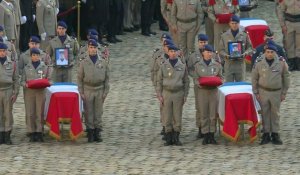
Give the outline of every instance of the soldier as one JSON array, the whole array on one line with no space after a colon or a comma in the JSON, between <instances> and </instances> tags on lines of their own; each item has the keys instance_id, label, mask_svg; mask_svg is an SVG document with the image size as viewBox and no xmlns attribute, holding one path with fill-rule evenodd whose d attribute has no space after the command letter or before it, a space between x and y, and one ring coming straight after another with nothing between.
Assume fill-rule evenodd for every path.
<instances>
[{"instance_id":1,"label":"soldier","mask_svg":"<svg viewBox=\"0 0 300 175\"><path fill-rule=\"evenodd\" d=\"M155 0L142 0L141 5L141 13L140 11L141 17L141 34L145 36L157 35L156 34L156 32L154 32L149 28L151 28L152 20L152 19L154 15Z\"/></svg>"},{"instance_id":2,"label":"soldier","mask_svg":"<svg viewBox=\"0 0 300 175\"><path fill-rule=\"evenodd\" d=\"M189 80L186 65L180 61L180 60L177 56L177 48L173 45L168 45L168 53L169 59L163 62L158 72L157 77L157 84L156 89L159 100L162 107L162 115L165 119L163 120L166 131L166 141L165 146L168 146L174 144L178 146L182 145L179 139L180 134L182 125L182 116L183 106L186 101L188 95L189 87Z\"/></svg>"},{"instance_id":3,"label":"soldier","mask_svg":"<svg viewBox=\"0 0 300 175\"><path fill-rule=\"evenodd\" d=\"M279 59L276 53L276 47L269 44L265 49L264 56L263 54L262 59L258 60L252 71L252 86L253 92L256 96L256 98L259 102L262 110L263 128L264 133L260 145L269 143L272 138L272 143L277 145L281 145L282 143L278 133L279 131L279 118L280 120L279 111L281 102L285 100L288 88L289 88L290 82L288 67L284 59ZM271 138L269 137L271 132Z\"/></svg>"},{"instance_id":4,"label":"soldier","mask_svg":"<svg viewBox=\"0 0 300 175\"><path fill-rule=\"evenodd\" d=\"M40 50L37 48L32 48L30 51L31 61L24 67L24 71L22 71L21 85L24 87L24 99L26 99L25 103L26 123L27 127L30 138L30 142L43 142L43 136L42 132L43 122L42 123L43 118L42 113L43 115L43 110L45 99L45 92L44 88L38 89L32 89L27 86L27 81L41 78L45 78L50 79L50 72L49 68L41 59L40 54Z\"/></svg>"},{"instance_id":5,"label":"soldier","mask_svg":"<svg viewBox=\"0 0 300 175\"><path fill-rule=\"evenodd\" d=\"M202 143L203 145L210 144L218 144L214 138L214 134L216 131L216 124L217 102L217 95L218 91L217 87L203 86L199 84L199 81L196 81L197 87L198 88L197 93L195 96L200 113L201 125L201 132L205 135ZM211 45L205 45L202 52L202 56L199 62L195 63L195 73L198 78L210 76L215 76L223 78L222 73L222 67L220 63L216 62L213 53L214 51Z\"/></svg>"},{"instance_id":6,"label":"soldier","mask_svg":"<svg viewBox=\"0 0 300 175\"><path fill-rule=\"evenodd\" d=\"M151 72L151 78L154 88L156 88L157 82L157 73L162 63L168 59L168 45L174 44L173 43L170 36L167 34L163 34L161 38L162 42L162 49L156 49L151 60L150 66ZM165 135L165 128L163 120L162 111L162 106L160 106L160 122L162 123L163 127L161 133L161 135Z\"/></svg>"},{"instance_id":7,"label":"soldier","mask_svg":"<svg viewBox=\"0 0 300 175\"><path fill-rule=\"evenodd\" d=\"M14 45L14 44L9 41L5 41L0 35L0 42L5 43L7 46L8 47L7 52L7 56L11 58L13 61L17 61L18 59L16 49Z\"/></svg>"},{"instance_id":8,"label":"soldier","mask_svg":"<svg viewBox=\"0 0 300 175\"><path fill-rule=\"evenodd\" d=\"M213 32L214 25L214 21L213 21L208 17L209 5L208 7L209 0L201 0L202 4L202 6L204 13L205 30L205 32L208 37L208 44L213 45L214 43L214 30Z\"/></svg>"},{"instance_id":9,"label":"soldier","mask_svg":"<svg viewBox=\"0 0 300 175\"><path fill-rule=\"evenodd\" d=\"M219 52L221 57L225 58L225 63L224 67L225 75L225 82L243 81L245 78L245 71L246 67L245 64L244 57L252 52L252 46L250 42L249 38L246 32L239 28L239 24L240 20L238 16L234 15L233 15L230 20L229 26L231 28L221 35L221 39L219 45ZM240 42L239 51L241 52L235 57L233 57L233 54L231 55L228 50L228 43L230 42ZM234 49L233 45L230 49ZM235 54L237 52L233 50L232 50Z\"/></svg>"},{"instance_id":10,"label":"soldier","mask_svg":"<svg viewBox=\"0 0 300 175\"><path fill-rule=\"evenodd\" d=\"M266 41L255 48L255 52L252 56L251 65L253 66L255 62L256 59L260 56L264 54L264 48L267 44L271 44L275 46L277 48L277 52L276 52L279 57L284 57L282 58L287 59L287 56L285 51L284 48L274 42L274 33L269 29L267 29L264 34L264 41Z\"/></svg>"},{"instance_id":11,"label":"soldier","mask_svg":"<svg viewBox=\"0 0 300 175\"><path fill-rule=\"evenodd\" d=\"M20 58L18 63L18 67L20 76L23 74L23 70L26 65L31 62L31 54L30 50L34 48L38 49L40 53L39 52L39 57L41 61L47 65L49 65L51 61L51 59L49 55L40 49L40 39L36 36L31 36L28 43L29 49L25 51L25 52L20 55Z\"/></svg>"},{"instance_id":12,"label":"soldier","mask_svg":"<svg viewBox=\"0 0 300 175\"><path fill-rule=\"evenodd\" d=\"M20 6L20 0L6 0L9 2L13 5L14 13L15 13L14 17L15 15L16 27L17 33L15 43L14 43L19 53L20 50L19 49L20 33L20 26L25 23L26 23L27 19L26 16L22 16Z\"/></svg>"},{"instance_id":13,"label":"soldier","mask_svg":"<svg viewBox=\"0 0 300 175\"><path fill-rule=\"evenodd\" d=\"M169 30L169 31L171 34L173 40L176 45L178 45L178 37L176 33L173 29L171 25L171 12L173 0L161 0L160 5L161 9L161 13L168 26Z\"/></svg>"},{"instance_id":14,"label":"soldier","mask_svg":"<svg viewBox=\"0 0 300 175\"><path fill-rule=\"evenodd\" d=\"M22 33L22 35L20 35L20 45L19 43L20 48L20 52L25 52L28 48L28 42L33 31L33 24L35 20L35 12L33 6L33 0L20 0L20 7L22 16L26 17L26 19L27 19L25 23L21 25L20 29L20 33Z\"/></svg>"},{"instance_id":15,"label":"soldier","mask_svg":"<svg viewBox=\"0 0 300 175\"><path fill-rule=\"evenodd\" d=\"M77 55L79 48L76 38L72 38L66 34L67 28L67 24L63 21L59 21L58 24L57 28L57 32L58 36L49 41L49 45L47 48L46 53L48 53L51 57L51 62L54 67L53 72L53 81L56 82L71 82L72 80L72 68L74 64L74 58ZM58 48L67 48L68 50L68 62L69 62L67 66L61 66L55 65L56 61L56 56L55 49Z\"/></svg>"},{"instance_id":16,"label":"soldier","mask_svg":"<svg viewBox=\"0 0 300 175\"><path fill-rule=\"evenodd\" d=\"M17 30L16 25L15 14L14 10L13 5L5 0L0 1L0 25L5 26L4 35L7 36L7 39L12 42L14 43L17 37Z\"/></svg>"},{"instance_id":17,"label":"soldier","mask_svg":"<svg viewBox=\"0 0 300 175\"><path fill-rule=\"evenodd\" d=\"M19 87L18 70L16 66L16 62L12 61L6 54L7 47L5 43L0 43L0 72L1 70L0 77L0 103L1 101L0 110L0 144L7 143L5 144L11 145L12 143L10 136L13 128L13 121L12 108L17 98L19 91Z\"/></svg>"},{"instance_id":18,"label":"soldier","mask_svg":"<svg viewBox=\"0 0 300 175\"><path fill-rule=\"evenodd\" d=\"M44 50L46 49L48 45L50 40L56 35L57 17L58 12L57 5L55 0L39 0L36 5L36 17L39 35L40 35L42 41L41 46L42 50Z\"/></svg>"},{"instance_id":19,"label":"soldier","mask_svg":"<svg viewBox=\"0 0 300 175\"><path fill-rule=\"evenodd\" d=\"M288 61L289 67L291 71L298 70L300 70L300 1L298 0L282 0L279 5L280 5L278 12L279 21L284 35L285 47L287 51Z\"/></svg>"},{"instance_id":20,"label":"soldier","mask_svg":"<svg viewBox=\"0 0 300 175\"><path fill-rule=\"evenodd\" d=\"M230 16L234 14L238 15L239 13L239 9L238 5L237 0L209 0L208 17L213 21L214 25L213 29L214 31L214 47L216 50L220 50L219 48L219 44L222 32L226 31L229 27L228 28L228 24L230 20Z\"/></svg>"},{"instance_id":21,"label":"soldier","mask_svg":"<svg viewBox=\"0 0 300 175\"><path fill-rule=\"evenodd\" d=\"M133 8L133 1L131 0L124 0L124 17L123 21L124 31L127 32L132 32L134 31L134 27L132 21L133 23L133 18L131 9Z\"/></svg>"},{"instance_id":22,"label":"soldier","mask_svg":"<svg viewBox=\"0 0 300 175\"><path fill-rule=\"evenodd\" d=\"M86 116L86 122L88 138L88 142L96 141L97 142L101 142L102 140L100 132L102 131L102 125L103 104L106 98L109 91L109 85L110 71L108 63L104 60L100 58L97 48L98 45L96 41L90 40L88 44L88 54L86 58L81 61L77 76L79 93L80 93L82 100L83 98L86 113L85 118Z\"/></svg>"},{"instance_id":23,"label":"soldier","mask_svg":"<svg viewBox=\"0 0 300 175\"><path fill-rule=\"evenodd\" d=\"M174 0L172 5L171 16L171 22L173 30L177 33L178 37L179 48L183 51L184 56L187 56L187 54L194 51L195 49L195 37L197 34L200 28L202 22L203 16L203 11L201 7L201 4L199 0Z\"/></svg>"},{"instance_id":24,"label":"soldier","mask_svg":"<svg viewBox=\"0 0 300 175\"><path fill-rule=\"evenodd\" d=\"M198 133L197 138L203 138L203 135L201 131L201 125L200 112L197 98L198 86L198 77L195 71L195 64L200 61L202 57L202 53L204 50L204 46L208 44L208 36L204 34L199 34L198 37L198 49L194 52L190 54L187 60L187 66L189 75L192 77L194 84L195 103L196 113L196 125L199 130L198 129Z\"/></svg>"}]
</instances>

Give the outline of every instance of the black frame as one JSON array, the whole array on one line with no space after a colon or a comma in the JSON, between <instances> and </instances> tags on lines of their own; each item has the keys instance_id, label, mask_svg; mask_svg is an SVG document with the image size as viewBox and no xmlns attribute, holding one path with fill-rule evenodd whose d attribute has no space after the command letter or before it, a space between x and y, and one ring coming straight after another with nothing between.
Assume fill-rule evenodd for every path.
<instances>
[{"instance_id":1,"label":"black frame","mask_svg":"<svg viewBox=\"0 0 300 175\"><path fill-rule=\"evenodd\" d=\"M243 45L242 41L236 41L232 42L228 42L228 50L229 58L232 59L242 59L243 57L243 53L244 53L243 49ZM233 50L233 45L237 45L238 50L236 51ZM234 54L233 52L238 52L238 54Z\"/></svg>"}]
</instances>

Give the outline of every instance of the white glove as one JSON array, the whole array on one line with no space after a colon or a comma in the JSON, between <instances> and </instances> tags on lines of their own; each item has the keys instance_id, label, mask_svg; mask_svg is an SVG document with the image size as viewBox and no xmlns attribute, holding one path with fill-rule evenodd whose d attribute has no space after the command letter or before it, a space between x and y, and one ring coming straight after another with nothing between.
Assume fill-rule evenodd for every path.
<instances>
[{"instance_id":1,"label":"white glove","mask_svg":"<svg viewBox=\"0 0 300 175\"><path fill-rule=\"evenodd\" d=\"M33 23L35 21L36 17L37 16L33 14L32 18L33 16Z\"/></svg>"},{"instance_id":2,"label":"white glove","mask_svg":"<svg viewBox=\"0 0 300 175\"><path fill-rule=\"evenodd\" d=\"M56 10L56 16L59 12L59 9L57 7Z\"/></svg>"},{"instance_id":3,"label":"white glove","mask_svg":"<svg viewBox=\"0 0 300 175\"><path fill-rule=\"evenodd\" d=\"M82 1L85 5L86 3L86 1L88 0L81 0L81 3Z\"/></svg>"},{"instance_id":4,"label":"white glove","mask_svg":"<svg viewBox=\"0 0 300 175\"><path fill-rule=\"evenodd\" d=\"M25 24L27 21L27 17L25 16L23 16L20 18L21 24Z\"/></svg>"},{"instance_id":5,"label":"white glove","mask_svg":"<svg viewBox=\"0 0 300 175\"><path fill-rule=\"evenodd\" d=\"M41 40L45 41L44 40L46 39L46 35L48 34L44 33L43 33L39 36L41 36Z\"/></svg>"},{"instance_id":6,"label":"white glove","mask_svg":"<svg viewBox=\"0 0 300 175\"><path fill-rule=\"evenodd\" d=\"M3 41L8 41L8 40L7 36L3 36L2 39L3 37Z\"/></svg>"}]
</instances>

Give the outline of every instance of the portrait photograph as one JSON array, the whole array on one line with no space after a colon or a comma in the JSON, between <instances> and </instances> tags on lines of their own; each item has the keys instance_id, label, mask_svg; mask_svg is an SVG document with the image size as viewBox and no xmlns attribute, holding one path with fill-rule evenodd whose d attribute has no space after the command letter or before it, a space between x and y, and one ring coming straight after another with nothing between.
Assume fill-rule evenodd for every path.
<instances>
[{"instance_id":1,"label":"portrait photograph","mask_svg":"<svg viewBox=\"0 0 300 175\"><path fill-rule=\"evenodd\" d=\"M231 59L241 58L243 53L242 47L242 43L240 42L229 42L228 45L228 52L230 56Z\"/></svg>"},{"instance_id":2,"label":"portrait photograph","mask_svg":"<svg viewBox=\"0 0 300 175\"><path fill-rule=\"evenodd\" d=\"M59 66L67 66L69 64L68 57L68 48L57 48L55 51L55 55L56 65Z\"/></svg>"}]
</instances>

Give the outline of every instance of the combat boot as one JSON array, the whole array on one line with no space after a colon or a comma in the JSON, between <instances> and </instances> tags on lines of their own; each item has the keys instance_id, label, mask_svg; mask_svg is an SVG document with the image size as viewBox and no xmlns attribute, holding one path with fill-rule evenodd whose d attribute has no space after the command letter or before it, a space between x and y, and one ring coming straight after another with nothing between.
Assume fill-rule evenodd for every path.
<instances>
[{"instance_id":1,"label":"combat boot","mask_svg":"<svg viewBox=\"0 0 300 175\"><path fill-rule=\"evenodd\" d=\"M296 57L295 60L295 70L300 71L300 58L298 57Z\"/></svg>"},{"instance_id":2,"label":"combat boot","mask_svg":"<svg viewBox=\"0 0 300 175\"><path fill-rule=\"evenodd\" d=\"M289 67L289 71L295 71L297 67L296 64L296 58L289 58L287 61L287 63Z\"/></svg>"},{"instance_id":3,"label":"combat boot","mask_svg":"<svg viewBox=\"0 0 300 175\"><path fill-rule=\"evenodd\" d=\"M264 133L262 137L262 139L260 143L260 145L268 144L271 140L270 138L270 134L268 133Z\"/></svg>"},{"instance_id":4,"label":"combat boot","mask_svg":"<svg viewBox=\"0 0 300 175\"><path fill-rule=\"evenodd\" d=\"M162 131L161 129L160 135L165 135L165 127L163 125Z\"/></svg>"},{"instance_id":5,"label":"combat boot","mask_svg":"<svg viewBox=\"0 0 300 175\"><path fill-rule=\"evenodd\" d=\"M44 142L43 135L43 133L41 132L36 132L37 140L39 142Z\"/></svg>"},{"instance_id":6,"label":"combat boot","mask_svg":"<svg viewBox=\"0 0 300 175\"><path fill-rule=\"evenodd\" d=\"M205 145L209 144L209 133L205 133L203 138L202 145Z\"/></svg>"},{"instance_id":7,"label":"combat boot","mask_svg":"<svg viewBox=\"0 0 300 175\"><path fill-rule=\"evenodd\" d=\"M8 145L12 145L12 142L10 137L11 131L7 131L6 133L5 131L5 143Z\"/></svg>"},{"instance_id":8,"label":"combat boot","mask_svg":"<svg viewBox=\"0 0 300 175\"><path fill-rule=\"evenodd\" d=\"M282 145L283 143L281 139L280 138L279 134L277 133L271 133L272 143L276 145Z\"/></svg>"},{"instance_id":9,"label":"combat boot","mask_svg":"<svg viewBox=\"0 0 300 175\"><path fill-rule=\"evenodd\" d=\"M164 146L169 146L173 144L172 141L172 132L168 132L164 135L166 135L166 143L164 143Z\"/></svg>"},{"instance_id":10,"label":"combat boot","mask_svg":"<svg viewBox=\"0 0 300 175\"><path fill-rule=\"evenodd\" d=\"M173 132L173 136L174 140L173 138L173 143L177 146L182 146L182 144L179 139L180 132Z\"/></svg>"},{"instance_id":11,"label":"combat boot","mask_svg":"<svg viewBox=\"0 0 300 175\"><path fill-rule=\"evenodd\" d=\"M34 133L29 133L29 139L30 137L29 142L34 142L35 138L35 133L33 132Z\"/></svg>"},{"instance_id":12,"label":"combat boot","mask_svg":"<svg viewBox=\"0 0 300 175\"><path fill-rule=\"evenodd\" d=\"M93 142L94 140L93 129L87 129L87 134L88 142Z\"/></svg>"},{"instance_id":13,"label":"combat boot","mask_svg":"<svg viewBox=\"0 0 300 175\"><path fill-rule=\"evenodd\" d=\"M0 132L0 144L4 144L5 142L5 132Z\"/></svg>"},{"instance_id":14,"label":"combat boot","mask_svg":"<svg viewBox=\"0 0 300 175\"><path fill-rule=\"evenodd\" d=\"M102 140L100 132L101 132L101 129L97 128L95 128L94 131L94 141L97 142L101 142L104 140Z\"/></svg>"},{"instance_id":15,"label":"combat boot","mask_svg":"<svg viewBox=\"0 0 300 175\"><path fill-rule=\"evenodd\" d=\"M199 127L197 138L200 139L204 137L204 136L201 131L201 127Z\"/></svg>"},{"instance_id":16,"label":"combat boot","mask_svg":"<svg viewBox=\"0 0 300 175\"><path fill-rule=\"evenodd\" d=\"M217 145L217 143L214 137L214 133L212 132L208 133L210 134L210 143L213 144Z\"/></svg>"}]
</instances>

